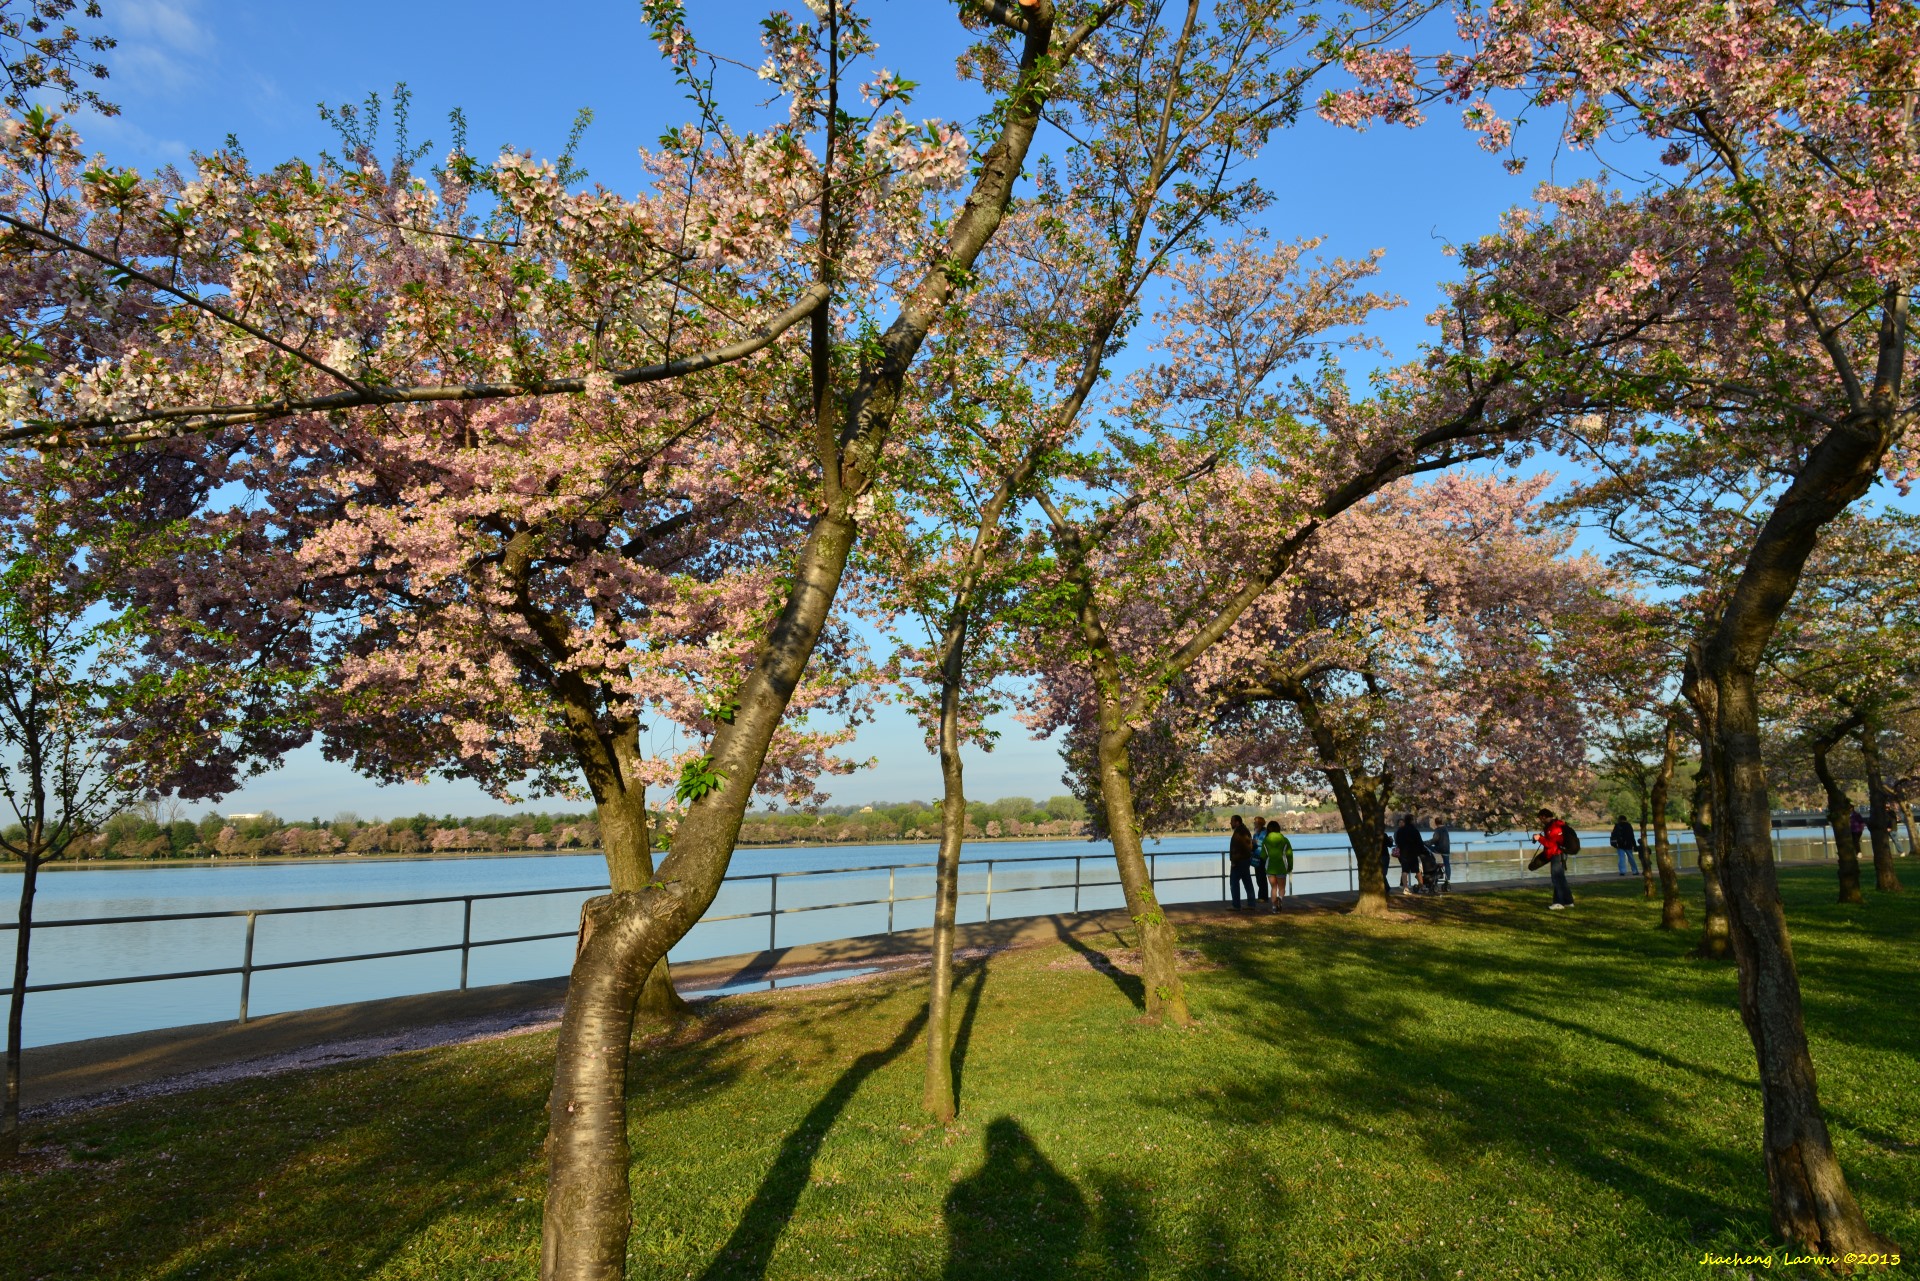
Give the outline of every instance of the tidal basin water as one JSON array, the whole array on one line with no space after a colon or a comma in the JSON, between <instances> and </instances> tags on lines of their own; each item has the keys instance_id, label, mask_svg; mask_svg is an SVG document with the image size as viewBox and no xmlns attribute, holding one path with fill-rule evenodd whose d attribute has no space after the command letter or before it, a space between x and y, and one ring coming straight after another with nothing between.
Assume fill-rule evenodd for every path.
<instances>
[{"instance_id":1,"label":"tidal basin water","mask_svg":"<svg viewBox=\"0 0 1920 1281\"><path fill-rule=\"evenodd\" d=\"M35 921L341 904L606 885L605 864L598 853L463 858L236 861L193 865L53 867L40 878ZM672 951L674 961L757 952L769 947L769 906L780 909L773 943L779 948L884 932L892 894L892 928L906 931L931 924L934 846L928 843L739 850L709 917L762 913L744 920L702 922ZM960 921L987 917L990 861L992 919L1118 907L1122 903L1108 843L1071 840L971 842L964 851ZM35 930L30 971L31 984L240 966L247 922L240 916L209 920L131 923ZM241 979L226 975L27 995L24 1043L37 1045L235 1018ZM257 918L254 965L460 943L465 908L457 902ZM253 1015L458 987L461 955L456 951L258 972L250 979L249 1014ZM1169 838L1149 844L1163 902L1217 901L1224 896L1224 835ZM472 910L472 941L572 931L588 889L570 893L475 901ZM570 937L473 948L467 982L474 987L565 974L574 948ZM1353 866L1344 834L1296 835L1296 893L1350 889ZM1455 834L1456 880L1515 876L1523 834ZM1587 834L1580 871L1611 870L1613 857L1600 834ZM16 920L19 873L0 873L0 921ZM0 931L5 973L12 982L14 932Z\"/></svg>"}]
</instances>

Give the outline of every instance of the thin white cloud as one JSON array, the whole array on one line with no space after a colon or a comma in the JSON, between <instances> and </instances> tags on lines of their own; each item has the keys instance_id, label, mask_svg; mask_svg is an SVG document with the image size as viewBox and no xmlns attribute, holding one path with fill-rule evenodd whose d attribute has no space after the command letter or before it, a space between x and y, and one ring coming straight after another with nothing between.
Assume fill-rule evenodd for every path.
<instances>
[{"instance_id":1,"label":"thin white cloud","mask_svg":"<svg viewBox=\"0 0 1920 1281\"><path fill-rule=\"evenodd\" d=\"M197 82L208 70L217 47L217 35L198 18L199 0L123 0L112 9L111 27L119 45L109 56L113 77L140 89L176 90Z\"/></svg>"}]
</instances>

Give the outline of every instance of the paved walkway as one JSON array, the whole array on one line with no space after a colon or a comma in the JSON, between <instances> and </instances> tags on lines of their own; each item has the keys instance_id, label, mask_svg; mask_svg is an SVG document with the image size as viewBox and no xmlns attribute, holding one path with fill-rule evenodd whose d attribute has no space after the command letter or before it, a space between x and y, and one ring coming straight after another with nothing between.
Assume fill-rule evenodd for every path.
<instances>
[{"instance_id":1,"label":"paved walkway","mask_svg":"<svg viewBox=\"0 0 1920 1281\"><path fill-rule=\"evenodd\" d=\"M22 1103L27 1114L44 1116L253 1076L500 1036L551 1025L559 1019L567 980L556 978L460 991L432 993L268 1015L243 1024L219 1022L30 1048L24 1051ZM826 981L849 970L870 973L925 965L932 931L921 929L676 964L675 986L688 997L772 981L803 982L811 975ZM1130 923L1123 911L1112 910L968 924L957 927L956 948L977 954L1062 941L1072 937L1118 947L1120 931ZM1216 919L1231 914L1220 902L1169 905L1166 915L1177 924ZM1544 875L1521 880L1474 882L1455 887L1456 893L1547 887ZM1357 896L1347 891L1290 897L1289 902L1325 910L1345 907ZM1604 874L1570 878L1576 883L1613 883L1621 878Z\"/></svg>"}]
</instances>

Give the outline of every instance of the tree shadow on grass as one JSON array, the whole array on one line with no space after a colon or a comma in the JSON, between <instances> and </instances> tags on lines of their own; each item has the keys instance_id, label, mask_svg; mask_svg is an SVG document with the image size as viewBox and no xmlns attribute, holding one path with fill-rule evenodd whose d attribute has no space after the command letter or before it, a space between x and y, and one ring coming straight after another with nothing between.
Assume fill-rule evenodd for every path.
<instances>
[{"instance_id":1,"label":"tree shadow on grass","mask_svg":"<svg viewBox=\"0 0 1920 1281\"><path fill-rule=\"evenodd\" d=\"M956 1107L963 1106L965 1097L963 1086L965 1063L973 1029L987 980L989 961L984 957L974 968L973 984L950 1046L950 1069Z\"/></svg>"},{"instance_id":2,"label":"tree shadow on grass","mask_svg":"<svg viewBox=\"0 0 1920 1281\"><path fill-rule=\"evenodd\" d=\"M1698 1082L1720 1091L1752 1092L1752 1084L1666 1050L1580 1023L1573 992L1557 994L1548 978L1498 965L1479 972L1461 969L1461 953L1427 945L1415 931L1389 935L1333 930L1302 936L1216 937L1213 950L1244 982L1215 996L1248 1036L1281 1047L1296 1043L1339 1048L1314 1058L1284 1054L1274 1070L1211 1096L1166 1101L1171 1111L1209 1110L1237 1117L1262 1099L1285 1096L1294 1115L1321 1126L1411 1145L1440 1169L1469 1169L1506 1150L1516 1165L1535 1165L1547 1159L1643 1204L1648 1215L1685 1240L1735 1222L1764 1236L1766 1223L1755 1155L1723 1143L1703 1144L1691 1122ZM1581 1047L1592 1039L1645 1063L1639 1072L1603 1060ZM1460 1018L1460 1005L1482 1007L1498 1017L1479 1025ZM1553 1016L1531 1006L1566 1001ZM1441 997L1458 1004L1442 1013L1436 1008ZM1727 1193L1753 1187L1752 1196Z\"/></svg>"},{"instance_id":3,"label":"tree shadow on grass","mask_svg":"<svg viewBox=\"0 0 1920 1281\"><path fill-rule=\"evenodd\" d=\"M1107 953L1090 946L1073 932L1063 921L1056 918L1054 923L1059 940L1083 958L1094 971L1109 978L1121 994L1139 1010L1146 1010L1144 980L1138 975L1129 974L1116 965ZM1116 935L1115 946L1121 945Z\"/></svg>"},{"instance_id":4,"label":"tree shadow on grass","mask_svg":"<svg viewBox=\"0 0 1920 1281\"><path fill-rule=\"evenodd\" d=\"M914 1046L926 1025L927 1009L923 1003L888 1045L859 1055L843 1072L782 1143L761 1183L726 1241L700 1275L702 1281L764 1277L779 1240L811 1180L814 1163L833 1125L869 1078ZM956 980L956 986L972 978L974 984L954 1042L954 1077L957 1094L967 1045L986 979L987 962L984 958Z\"/></svg>"},{"instance_id":5,"label":"tree shadow on grass","mask_svg":"<svg viewBox=\"0 0 1920 1281\"><path fill-rule=\"evenodd\" d=\"M1011 1281L1015 1278L1049 1279L1062 1275L1078 1254L1090 1220L1086 1200L1074 1183L1054 1167L1021 1124L1008 1116L994 1118L985 1131L985 1155L982 1167L952 1187L945 1204L948 1245L944 1281Z\"/></svg>"},{"instance_id":6,"label":"tree shadow on grass","mask_svg":"<svg viewBox=\"0 0 1920 1281\"><path fill-rule=\"evenodd\" d=\"M403 1257L421 1235L442 1220L474 1213L474 1277L517 1275L538 1252L537 1161L550 1053L477 1058L438 1050L123 1105L48 1125L39 1136L66 1155L53 1169L19 1184L0 1180L0 1215L10 1226L0 1237L0 1275L170 1278L325 1278L370 1274Z\"/></svg>"}]
</instances>

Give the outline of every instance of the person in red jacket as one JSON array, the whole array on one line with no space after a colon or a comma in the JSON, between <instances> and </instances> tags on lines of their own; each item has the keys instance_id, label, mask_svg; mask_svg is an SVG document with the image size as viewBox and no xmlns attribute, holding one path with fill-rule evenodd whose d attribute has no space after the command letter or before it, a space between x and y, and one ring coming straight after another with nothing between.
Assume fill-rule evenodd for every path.
<instances>
[{"instance_id":1,"label":"person in red jacket","mask_svg":"<svg viewBox=\"0 0 1920 1281\"><path fill-rule=\"evenodd\" d=\"M1566 874L1568 846L1568 830L1565 823L1556 817L1551 809L1542 807L1537 814L1543 829L1534 838L1547 858L1552 882L1552 900L1549 910L1564 910L1572 906L1573 900Z\"/></svg>"}]
</instances>

